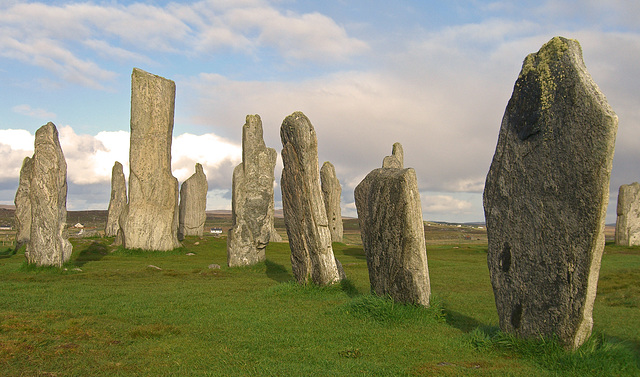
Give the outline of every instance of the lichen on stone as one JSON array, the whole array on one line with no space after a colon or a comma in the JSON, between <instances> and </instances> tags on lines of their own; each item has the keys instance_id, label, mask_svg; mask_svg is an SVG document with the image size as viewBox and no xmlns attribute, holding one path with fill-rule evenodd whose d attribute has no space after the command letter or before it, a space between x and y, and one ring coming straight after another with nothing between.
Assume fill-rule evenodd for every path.
<instances>
[{"instance_id":1,"label":"lichen on stone","mask_svg":"<svg viewBox=\"0 0 640 377\"><path fill-rule=\"evenodd\" d=\"M565 39L561 37L554 37L548 42L536 53L529 54L525 60L519 78L525 78L531 73L540 86L541 92L540 102L542 111L548 110L555 99L555 92L557 88L556 79L553 74L553 68L555 68L556 63L560 61L565 51L569 48Z\"/></svg>"}]
</instances>

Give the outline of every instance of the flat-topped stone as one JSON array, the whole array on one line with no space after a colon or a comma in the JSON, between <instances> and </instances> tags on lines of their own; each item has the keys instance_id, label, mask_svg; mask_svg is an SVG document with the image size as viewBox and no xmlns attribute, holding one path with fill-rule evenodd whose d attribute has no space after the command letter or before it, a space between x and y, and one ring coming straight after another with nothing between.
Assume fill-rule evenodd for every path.
<instances>
[{"instance_id":1,"label":"flat-topped stone","mask_svg":"<svg viewBox=\"0 0 640 377\"><path fill-rule=\"evenodd\" d=\"M171 173L171 151L175 98L175 82L135 68L132 73L131 112L129 195L128 205L123 209L120 219L124 248L163 251L175 249L180 246L177 236L178 220L178 181Z\"/></svg>"},{"instance_id":2,"label":"flat-topped stone","mask_svg":"<svg viewBox=\"0 0 640 377\"><path fill-rule=\"evenodd\" d=\"M384 167L371 171L355 189L354 194L363 245L367 260L371 290L379 296L389 296L398 302L429 306L430 296L430 287L421 203L415 171L411 168L403 169L401 159L392 156L383 163ZM401 145L397 142L394 146L394 151L402 151Z\"/></svg>"}]
</instances>

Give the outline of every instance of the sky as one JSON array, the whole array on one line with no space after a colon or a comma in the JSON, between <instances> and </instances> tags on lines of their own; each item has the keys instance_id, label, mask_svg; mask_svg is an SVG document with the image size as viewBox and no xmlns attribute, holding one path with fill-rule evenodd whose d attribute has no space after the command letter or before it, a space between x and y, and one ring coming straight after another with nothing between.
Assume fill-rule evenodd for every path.
<instances>
[{"instance_id":1,"label":"sky","mask_svg":"<svg viewBox=\"0 0 640 377\"><path fill-rule=\"evenodd\" d=\"M316 129L320 164L331 160L342 185L342 215L356 217L353 188L391 152L394 141L403 144L406 166L416 169L424 220L458 222L484 221L481 192L494 153L501 121L524 58L556 35L579 40L587 69L618 115L619 123L606 223L614 223L618 186L640 180L640 2L621 0L481 1L291 0L115 1L0 1L0 204L13 204L22 160L33 153L34 131L51 120L57 126L68 167L68 210L107 209L110 196L110 174L114 161L120 161L128 172L131 72L134 67L174 80L177 86L171 169L181 183L193 173L196 161L202 163L209 182L207 209L231 209L231 177L233 168L241 161L241 130L247 114L261 115L266 145L281 152L279 129L284 117L296 111L304 111ZM276 171L275 205L281 209L280 175L283 166L279 156Z\"/></svg>"}]
</instances>

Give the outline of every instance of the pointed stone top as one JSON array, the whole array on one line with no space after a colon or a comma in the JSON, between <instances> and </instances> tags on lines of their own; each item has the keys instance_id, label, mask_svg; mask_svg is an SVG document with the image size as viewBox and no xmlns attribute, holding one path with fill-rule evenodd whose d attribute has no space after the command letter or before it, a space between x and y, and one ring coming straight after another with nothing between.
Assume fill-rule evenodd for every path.
<instances>
[{"instance_id":1,"label":"pointed stone top","mask_svg":"<svg viewBox=\"0 0 640 377\"><path fill-rule=\"evenodd\" d=\"M200 163L196 163L195 166L195 173L198 174L204 174L203 168L201 164Z\"/></svg>"},{"instance_id":2,"label":"pointed stone top","mask_svg":"<svg viewBox=\"0 0 640 377\"><path fill-rule=\"evenodd\" d=\"M117 169L117 170L122 171L123 170L123 166L119 161L115 161L114 164L113 168L114 170Z\"/></svg>"},{"instance_id":3,"label":"pointed stone top","mask_svg":"<svg viewBox=\"0 0 640 377\"><path fill-rule=\"evenodd\" d=\"M335 175L335 169L334 165L330 162L329 161L325 161L322 166L321 169L322 170L329 170L333 172L333 175Z\"/></svg>"},{"instance_id":4,"label":"pointed stone top","mask_svg":"<svg viewBox=\"0 0 640 377\"><path fill-rule=\"evenodd\" d=\"M284 119L280 129L280 135L283 146L290 144L294 151L295 150L303 165L303 167L313 162L310 160L315 159L314 163L316 170L318 166L317 157L317 138L315 130L312 124L305 114L299 111L291 114Z\"/></svg>"},{"instance_id":5,"label":"pointed stone top","mask_svg":"<svg viewBox=\"0 0 640 377\"><path fill-rule=\"evenodd\" d=\"M578 88L592 94L592 100L611 117L617 117L607 102L605 97L592 79L586 68L583 58L581 46L578 41L561 37L554 37L540 48L538 52L529 54L524 60L521 71L515 84L514 91L508 106L509 109L518 109L518 111L510 111L508 120L513 132L522 141L554 138L554 123L564 124L557 121L557 114L564 113L570 113L567 98L579 92L571 88ZM574 109L581 104L571 104Z\"/></svg>"},{"instance_id":6,"label":"pointed stone top","mask_svg":"<svg viewBox=\"0 0 640 377\"><path fill-rule=\"evenodd\" d=\"M309 119L304 113L297 111L288 116L284 119L280 130L281 140L283 145L294 140L298 140L299 141L315 139L315 131Z\"/></svg>"},{"instance_id":7,"label":"pointed stone top","mask_svg":"<svg viewBox=\"0 0 640 377\"><path fill-rule=\"evenodd\" d=\"M403 149L402 145L398 142L393 144L392 151L392 155L384 157L382 168L397 168L404 169L404 156Z\"/></svg>"},{"instance_id":8,"label":"pointed stone top","mask_svg":"<svg viewBox=\"0 0 640 377\"><path fill-rule=\"evenodd\" d=\"M58 139L58 132L56 127L54 123L50 122L48 122L48 123L40 127L36 132L35 138L36 140L36 145L39 138L45 138L51 140L52 138L57 139Z\"/></svg>"}]
</instances>

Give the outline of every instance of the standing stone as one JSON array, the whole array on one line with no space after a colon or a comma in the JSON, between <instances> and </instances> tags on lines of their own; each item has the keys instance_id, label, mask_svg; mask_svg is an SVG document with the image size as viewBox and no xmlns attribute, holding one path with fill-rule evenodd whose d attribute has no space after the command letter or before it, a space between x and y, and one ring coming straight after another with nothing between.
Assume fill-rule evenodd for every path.
<instances>
[{"instance_id":1,"label":"standing stone","mask_svg":"<svg viewBox=\"0 0 640 377\"><path fill-rule=\"evenodd\" d=\"M620 185L617 203L616 240L616 245L627 246L636 246L640 245L640 184L636 182L629 185Z\"/></svg>"},{"instance_id":2,"label":"standing stone","mask_svg":"<svg viewBox=\"0 0 640 377\"><path fill-rule=\"evenodd\" d=\"M283 242L283 241L282 237L278 234L277 230L276 230L274 225L271 226L270 235L270 242ZM275 221L275 216L274 218L274 223Z\"/></svg>"},{"instance_id":3,"label":"standing stone","mask_svg":"<svg viewBox=\"0 0 640 377\"><path fill-rule=\"evenodd\" d=\"M341 214L341 208L340 204L341 196L341 187L336 175L334 166L329 161L325 162L320 170L321 186L325 207L327 215L332 242L342 242L343 238L343 224Z\"/></svg>"},{"instance_id":4,"label":"standing stone","mask_svg":"<svg viewBox=\"0 0 640 377\"><path fill-rule=\"evenodd\" d=\"M201 164L196 163L195 168L195 172L192 176L182 183L180 190L179 215L178 240L182 240L186 236L202 236L206 219L206 200L208 189L208 183Z\"/></svg>"},{"instance_id":5,"label":"standing stone","mask_svg":"<svg viewBox=\"0 0 640 377\"><path fill-rule=\"evenodd\" d=\"M40 266L61 266L70 259L72 251L72 244L68 241L65 229L67 212L66 207L67 185L66 177L67 165L59 141L58 132L54 124L50 122L36 131L35 140L34 154L29 163L31 171L29 175L29 196L31 208L31 221L30 234L25 253L28 262Z\"/></svg>"},{"instance_id":6,"label":"standing stone","mask_svg":"<svg viewBox=\"0 0 640 377\"><path fill-rule=\"evenodd\" d=\"M402 146L399 142L395 142L392 147L392 156L386 156L383 160L383 168L397 168L404 169L404 155Z\"/></svg>"},{"instance_id":7,"label":"standing stone","mask_svg":"<svg viewBox=\"0 0 640 377\"><path fill-rule=\"evenodd\" d=\"M401 145L397 143L393 146L394 156L388 156L383 163L383 168L376 169L369 173L355 189L354 193L364 251L367 258L371 290L382 297L388 295L398 302L429 306L430 294L430 287L421 203L415 171L411 168L404 169L402 165L402 157L395 159L396 151L402 151ZM394 164L388 164L392 159Z\"/></svg>"},{"instance_id":8,"label":"standing stone","mask_svg":"<svg viewBox=\"0 0 640 377\"><path fill-rule=\"evenodd\" d=\"M14 201L16 210L15 213L17 229L16 238L16 251L23 245L29 241L31 229L31 205L29 195L29 188L32 169L32 159L29 157L25 157L20 171L19 184Z\"/></svg>"},{"instance_id":9,"label":"standing stone","mask_svg":"<svg viewBox=\"0 0 640 377\"><path fill-rule=\"evenodd\" d=\"M334 256L328 222L320 187L316 134L313 126L307 117L301 112L295 112L284 119L280 131L283 147L282 151L283 167L281 182L284 218L291 251L291 258L293 274L299 283L307 283L309 276L316 285L327 285L341 280L344 276L341 265Z\"/></svg>"},{"instance_id":10,"label":"standing stone","mask_svg":"<svg viewBox=\"0 0 640 377\"><path fill-rule=\"evenodd\" d=\"M228 263L229 267L252 265L266 260L265 250L271 238L271 234L275 231L273 224L274 220L274 170L278 153L272 148L267 148L263 139L263 131L261 119L258 115L248 115L242 129L242 162L234 169L232 185L232 227L229 231L227 242L227 249Z\"/></svg>"},{"instance_id":11,"label":"standing stone","mask_svg":"<svg viewBox=\"0 0 640 377\"><path fill-rule=\"evenodd\" d=\"M171 250L180 246L177 236L178 220L178 181L171 173L171 150L175 97L175 82L134 68L132 74L131 112L129 200L119 220L123 236L123 244L125 248L163 251Z\"/></svg>"},{"instance_id":12,"label":"standing stone","mask_svg":"<svg viewBox=\"0 0 640 377\"><path fill-rule=\"evenodd\" d=\"M555 37L539 50L526 58L503 117L495 154L486 181L484 193L484 207L489 241L488 262L501 330L523 337L556 336L569 348L577 348L590 336L593 324L592 312L604 243L604 224L609 195L609 185L617 126L617 117L587 71L583 61L581 48L578 41Z\"/></svg>"},{"instance_id":13,"label":"standing stone","mask_svg":"<svg viewBox=\"0 0 640 377\"><path fill-rule=\"evenodd\" d=\"M112 169L111 186L111 195L108 210L108 215L105 230L105 236L110 237L117 235L120 228L119 223L119 218L127 202L125 177L123 171L123 167L120 162L116 161Z\"/></svg>"}]
</instances>

